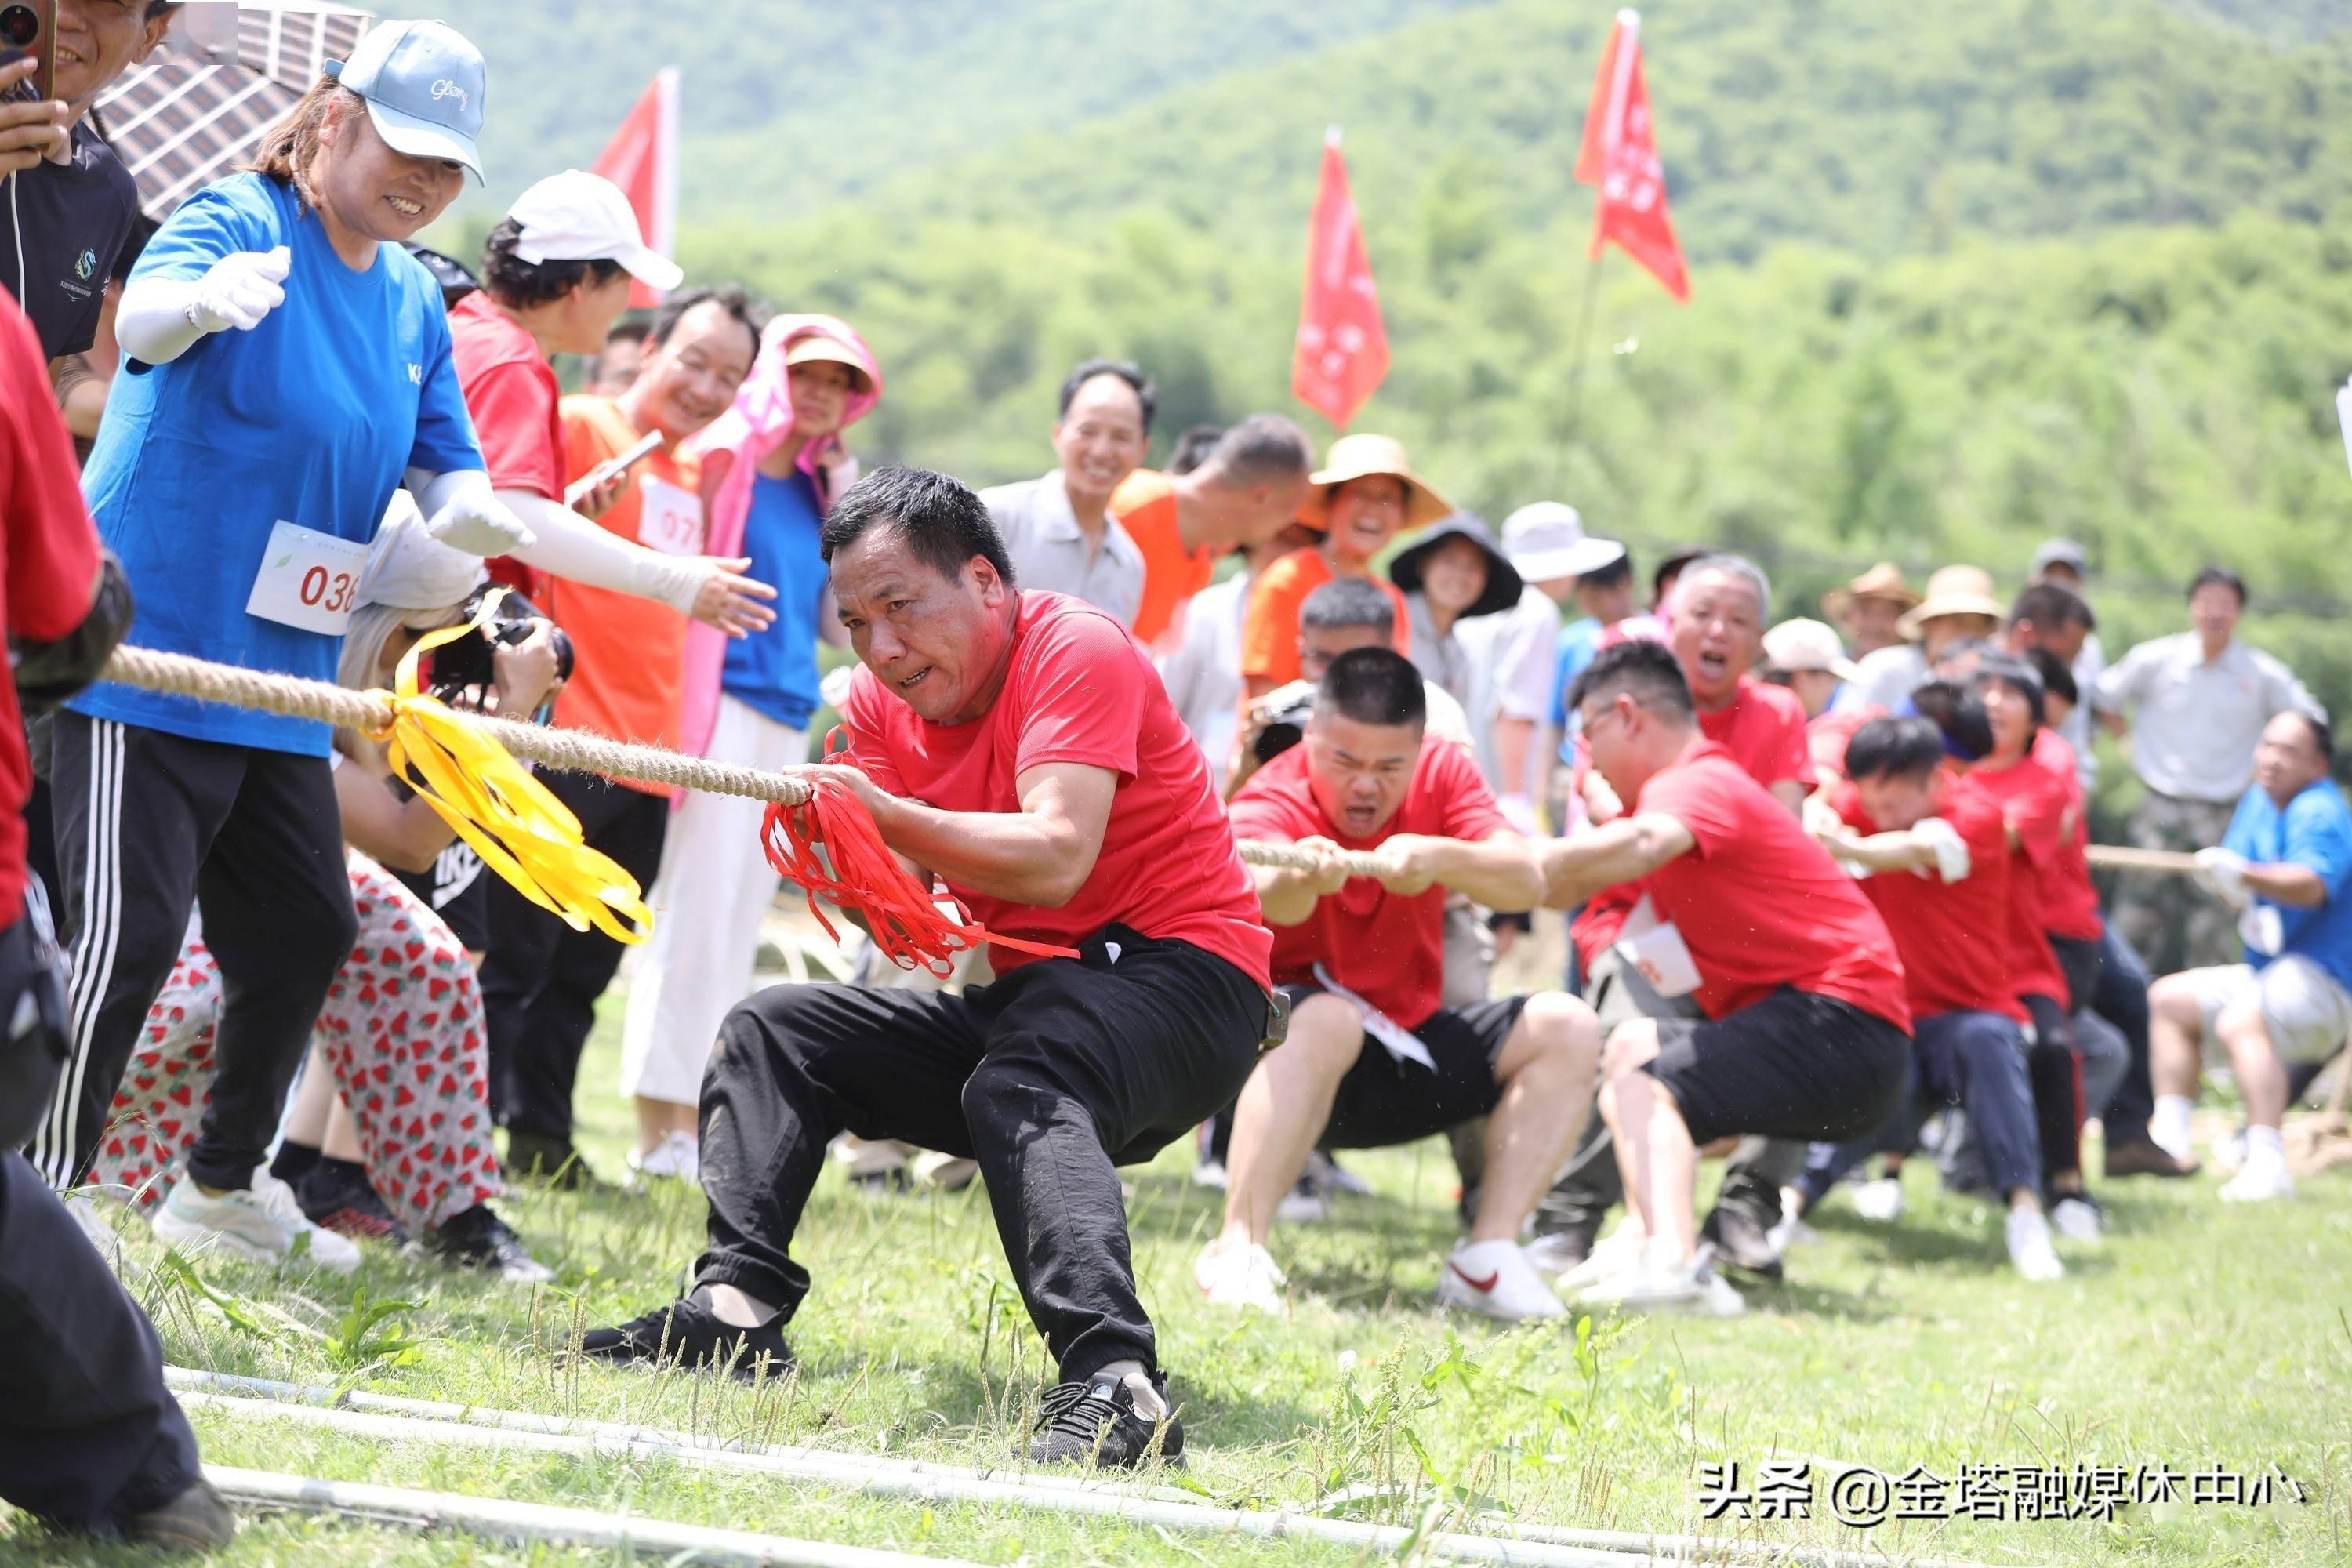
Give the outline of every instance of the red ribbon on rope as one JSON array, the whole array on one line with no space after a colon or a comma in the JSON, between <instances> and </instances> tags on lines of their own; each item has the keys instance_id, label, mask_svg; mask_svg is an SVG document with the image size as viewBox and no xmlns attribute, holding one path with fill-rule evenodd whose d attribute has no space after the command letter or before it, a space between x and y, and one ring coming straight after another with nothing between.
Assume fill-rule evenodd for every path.
<instances>
[{"instance_id":1,"label":"red ribbon on rope","mask_svg":"<svg viewBox=\"0 0 2352 1568\"><path fill-rule=\"evenodd\" d=\"M958 919L946 918L931 892L917 884L882 839L872 815L847 786L830 777L815 776L810 801L798 807L771 802L763 816L761 844L771 867L806 894L811 913L836 942L841 936L818 906L818 895L862 916L877 948L901 968L925 967L943 980L950 974L956 955L987 942L1043 957L1079 958L1077 950L999 935L974 922L960 900L950 900ZM826 738L827 761L845 761L847 753L833 752L842 731L837 728Z\"/></svg>"}]
</instances>

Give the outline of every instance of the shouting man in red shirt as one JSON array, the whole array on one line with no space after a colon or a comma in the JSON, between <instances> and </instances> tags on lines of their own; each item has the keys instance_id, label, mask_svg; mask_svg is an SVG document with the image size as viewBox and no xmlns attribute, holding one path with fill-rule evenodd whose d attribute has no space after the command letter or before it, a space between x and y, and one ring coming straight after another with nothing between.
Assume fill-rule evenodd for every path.
<instances>
[{"instance_id":1,"label":"shouting man in red shirt","mask_svg":"<svg viewBox=\"0 0 2352 1568\"><path fill-rule=\"evenodd\" d=\"M1607 1037L1599 1104L1612 1131L1631 1215L1622 1244L1602 1247L1571 1275L1593 1302L1737 1314L1745 1306L1697 1253L1693 1198L1698 1149L1741 1133L1804 1141L1843 1141L1877 1128L1902 1104L1909 1068L1909 1017L1901 967L1883 919L1787 808L1700 730L1690 688L1670 650L1641 640L1602 651L1570 696L1595 764L1628 811L1617 822L1541 847L1549 903L1563 904L1604 887L1631 883L1639 892L1616 949L1663 997L1693 997L1704 1021L1638 1017L1616 1025Z\"/></svg>"},{"instance_id":2,"label":"shouting man in red shirt","mask_svg":"<svg viewBox=\"0 0 2352 1568\"><path fill-rule=\"evenodd\" d=\"M1590 1102L1599 1044L1598 1020L1580 1000L1557 993L1443 1007L1445 903L1451 891L1501 911L1531 910L1543 887L1526 839L1509 826L1471 754L1460 745L1424 742L1424 685L1412 663L1389 648L1365 647L1341 655L1321 677L1305 739L1256 773L1229 806L1235 834L1245 839L1294 844L1318 857L1313 869L1254 868L1258 901L1275 932L1273 974L1291 1005L1287 1042L1259 1063L1234 1112L1225 1228L1196 1263L1196 1280L1215 1304L1278 1310L1284 1278L1265 1246L1277 1206L1319 1140L1341 1148L1401 1144L1486 1116L1483 1199L1470 1236L1450 1257L1436 1286L1440 1302L1507 1321L1560 1316L1566 1310L1520 1251L1517 1231L1572 1145ZM1339 851L1374 852L1383 866L1379 875L1351 877L1334 862Z\"/></svg>"},{"instance_id":3,"label":"shouting man in red shirt","mask_svg":"<svg viewBox=\"0 0 2352 1568\"><path fill-rule=\"evenodd\" d=\"M1139 644L1110 615L1066 595L1020 591L987 509L957 480L919 469L883 468L836 501L820 533L842 619L863 664L842 706L852 742L849 763L815 771L854 792L919 883L937 876L990 931L1079 952L1045 960L999 948L995 983L958 994L832 984L777 985L735 1008L723 1026L701 1090L700 1175L709 1200L709 1244L688 1297L625 1325L588 1334L583 1351L602 1359L782 1367L792 1356L780 1330L807 1295L810 1276L787 1250L835 1133L901 1140L978 1161L1014 1279L1066 1380L1046 1396L1032 1459L1127 1466L1181 1453L1182 1439L1135 1284L1117 1164L1143 1161L1234 1100L1272 1029L1268 934L1203 758Z\"/></svg>"}]
</instances>

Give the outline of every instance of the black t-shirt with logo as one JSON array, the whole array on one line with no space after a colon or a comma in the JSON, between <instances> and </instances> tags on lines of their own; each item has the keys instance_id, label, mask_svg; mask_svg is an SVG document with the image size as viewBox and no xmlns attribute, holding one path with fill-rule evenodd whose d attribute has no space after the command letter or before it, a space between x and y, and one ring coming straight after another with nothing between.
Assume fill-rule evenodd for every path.
<instances>
[{"instance_id":1,"label":"black t-shirt with logo","mask_svg":"<svg viewBox=\"0 0 2352 1568\"><path fill-rule=\"evenodd\" d=\"M50 359L88 350L94 342L105 283L138 214L137 184L114 153L85 121L72 129L72 157L62 164L45 160L5 179L0 194L0 286L16 298L32 321L43 353Z\"/></svg>"}]
</instances>

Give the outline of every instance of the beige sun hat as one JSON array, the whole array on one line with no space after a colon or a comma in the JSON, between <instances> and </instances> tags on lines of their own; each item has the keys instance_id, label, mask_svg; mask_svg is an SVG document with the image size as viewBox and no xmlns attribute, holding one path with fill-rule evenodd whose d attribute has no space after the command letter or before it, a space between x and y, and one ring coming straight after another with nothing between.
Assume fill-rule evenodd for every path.
<instances>
[{"instance_id":1,"label":"beige sun hat","mask_svg":"<svg viewBox=\"0 0 2352 1568\"><path fill-rule=\"evenodd\" d=\"M1858 682L1864 679L1862 669L1847 658L1842 639L1832 627L1814 618L1794 618L1774 626L1763 636L1764 664L1769 668L1781 672L1825 671L1843 681Z\"/></svg>"},{"instance_id":2,"label":"beige sun hat","mask_svg":"<svg viewBox=\"0 0 2352 1568\"><path fill-rule=\"evenodd\" d=\"M1921 595L1908 585L1899 568L1890 562L1878 563L1843 586L1828 592L1822 600L1822 609L1833 619L1843 619L1855 601L1873 598L1893 601L1907 610L1920 602Z\"/></svg>"},{"instance_id":3,"label":"beige sun hat","mask_svg":"<svg viewBox=\"0 0 2352 1568\"><path fill-rule=\"evenodd\" d=\"M1930 576L1926 597L1898 621L1897 631L1906 639L1917 640L1926 621L1950 616L1977 616L1999 622L2005 609L1994 595L1994 584L1990 574L1975 566L1951 565L1939 569Z\"/></svg>"},{"instance_id":4,"label":"beige sun hat","mask_svg":"<svg viewBox=\"0 0 2352 1568\"><path fill-rule=\"evenodd\" d=\"M1402 444L1391 437L1374 434L1343 436L1332 445L1325 467L1310 476L1310 490L1297 512L1297 521L1319 532L1327 527L1330 489L1353 479L1378 475L1395 477L1404 484L1407 493L1404 524L1405 529L1423 528L1455 514L1454 506L1412 469Z\"/></svg>"}]
</instances>

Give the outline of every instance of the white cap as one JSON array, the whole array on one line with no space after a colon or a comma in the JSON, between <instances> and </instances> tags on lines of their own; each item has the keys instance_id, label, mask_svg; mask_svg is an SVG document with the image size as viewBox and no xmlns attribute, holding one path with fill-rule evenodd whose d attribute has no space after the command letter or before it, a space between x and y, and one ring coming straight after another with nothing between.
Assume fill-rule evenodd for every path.
<instances>
[{"instance_id":1,"label":"white cap","mask_svg":"<svg viewBox=\"0 0 2352 1568\"><path fill-rule=\"evenodd\" d=\"M1503 530L1503 552L1525 581L1533 583L1580 576L1613 564L1627 554L1622 543L1587 536L1577 510L1563 503L1541 500L1519 508L1506 520Z\"/></svg>"},{"instance_id":2,"label":"white cap","mask_svg":"<svg viewBox=\"0 0 2352 1568\"><path fill-rule=\"evenodd\" d=\"M508 215L521 229L513 254L525 262L536 264L552 260L610 260L617 263L635 279L658 292L675 289L682 280L683 269L646 245L634 211L623 192L609 180L591 173L570 169L532 184L515 203Z\"/></svg>"},{"instance_id":3,"label":"white cap","mask_svg":"<svg viewBox=\"0 0 2352 1568\"><path fill-rule=\"evenodd\" d=\"M1832 628L1819 620L1797 617L1772 627L1761 639L1766 667L1783 672L1825 671L1848 683L1863 679L1863 671L1847 658L1843 641Z\"/></svg>"}]
</instances>

